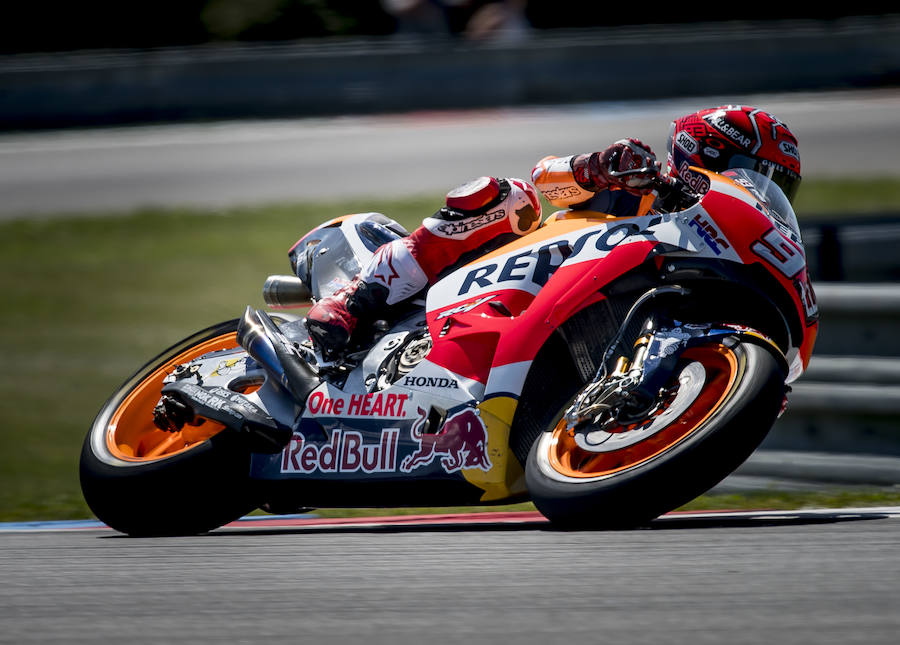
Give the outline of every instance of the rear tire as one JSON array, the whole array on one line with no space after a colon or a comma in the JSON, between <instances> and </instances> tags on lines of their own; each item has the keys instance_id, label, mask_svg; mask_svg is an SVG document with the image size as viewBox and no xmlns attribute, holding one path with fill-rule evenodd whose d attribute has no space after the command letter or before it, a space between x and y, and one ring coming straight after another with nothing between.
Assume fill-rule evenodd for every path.
<instances>
[{"instance_id":1,"label":"rear tire","mask_svg":"<svg viewBox=\"0 0 900 645\"><path fill-rule=\"evenodd\" d=\"M250 452L240 434L207 421L198 429L185 427L185 433L164 433L153 425L152 408L159 396L162 380L172 367L208 352L238 347L235 338L238 320L232 320L199 332L165 351L149 362L113 394L100 410L84 442L80 463L81 486L86 502L99 519L114 529L133 536L184 535L205 532L239 518L256 507L249 479Z\"/></svg>"},{"instance_id":2,"label":"rear tire","mask_svg":"<svg viewBox=\"0 0 900 645\"><path fill-rule=\"evenodd\" d=\"M532 445L526 465L527 487L538 510L560 528L620 528L641 525L688 502L710 489L735 470L760 444L775 421L784 401L785 374L772 349L749 342L740 342L730 347L713 343L698 354L692 365L701 364L706 371L706 379L696 399L658 431L647 438L626 447L601 453L581 449L560 421L563 409L547 420L547 429ZM727 362L714 358L717 353L727 357Z\"/></svg>"}]
</instances>

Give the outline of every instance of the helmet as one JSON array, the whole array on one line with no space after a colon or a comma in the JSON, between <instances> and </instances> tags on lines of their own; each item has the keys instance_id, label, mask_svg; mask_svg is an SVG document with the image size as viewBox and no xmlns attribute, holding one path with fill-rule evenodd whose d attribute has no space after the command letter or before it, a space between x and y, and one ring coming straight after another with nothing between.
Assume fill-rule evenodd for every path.
<instances>
[{"instance_id":1,"label":"helmet","mask_svg":"<svg viewBox=\"0 0 900 645\"><path fill-rule=\"evenodd\" d=\"M535 188L529 183L523 180L514 178L497 178L483 176L466 183L450 191L446 197L446 206L440 210L442 219L453 220L466 219L469 227L489 224L492 220L481 221L481 216L488 216L497 219L507 219L513 232L519 235L523 235L536 229L541 219L541 204Z\"/></svg>"},{"instance_id":2,"label":"helmet","mask_svg":"<svg viewBox=\"0 0 900 645\"><path fill-rule=\"evenodd\" d=\"M709 187L708 181L703 175L690 171L689 166L697 166L717 173L733 168L747 168L764 174L781 187L789 200L793 201L801 181L798 141L785 124L767 112L753 107L728 105L699 111L679 118L672 123L667 144L667 173L682 179L698 192L705 192Z\"/></svg>"}]
</instances>

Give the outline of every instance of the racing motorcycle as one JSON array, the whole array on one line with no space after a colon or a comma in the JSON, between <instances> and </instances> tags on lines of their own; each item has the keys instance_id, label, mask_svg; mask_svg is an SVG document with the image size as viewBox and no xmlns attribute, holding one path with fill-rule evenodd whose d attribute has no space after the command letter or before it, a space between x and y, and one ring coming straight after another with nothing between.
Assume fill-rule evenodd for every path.
<instances>
[{"instance_id":1,"label":"racing motorcycle","mask_svg":"<svg viewBox=\"0 0 900 645\"><path fill-rule=\"evenodd\" d=\"M257 508L278 514L325 507L380 507L502 504L530 499L555 526L611 528L639 526L699 496L735 470L758 446L784 408L789 385L809 363L819 320L798 224L790 204L776 184L753 170L732 170L718 175L697 169L708 177L709 190L698 195L674 178L657 179L660 208L638 217L618 218L584 209L554 212L539 229L446 274L421 298L396 307L354 334L354 346L337 358L325 357L311 342L302 317L288 312L345 286L381 245L407 233L398 224L375 212L333 219L306 234L289 251L292 275L270 276L263 288L268 310L248 308L242 317L199 331L155 357L119 388L101 408L84 442L80 471L83 494L96 516L113 528L130 535L190 534L215 529Z\"/></svg>"}]
</instances>

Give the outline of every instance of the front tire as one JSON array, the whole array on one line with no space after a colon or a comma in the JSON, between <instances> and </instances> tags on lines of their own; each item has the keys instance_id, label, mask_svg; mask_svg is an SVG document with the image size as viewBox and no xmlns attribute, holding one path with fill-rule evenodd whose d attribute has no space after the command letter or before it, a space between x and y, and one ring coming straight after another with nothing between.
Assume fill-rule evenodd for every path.
<instances>
[{"instance_id":1,"label":"front tire","mask_svg":"<svg viewBox=\"0 0 900 645\"><path fill-rule=\"evenodd\" d=\"M99 412L84 442L80 463L81 486L86 502L99 519L114 529L133 536L182 535L201 533L233 521L256 507L249 480L250 453L240 435L208 419L200 426L185 426L180 432L170 433L158 429L153 422L153 408L158 400L163 379L176 366L213 351L230 350L238 347L235 336L238 320L232 320L201 331L173 346L149 362L116 391Z\"/></svg>"},{"instance_id":2,"label":"front tire","mask_svg":"<svg viewBox=\"0 0 900 645\"><path fill-rule=\"evenodd\" d=\"M658 411L659 419L649 418L643 429L616 428L612 433L589 433L596 438L597 446L567 430L560 409L547 424L548 429L533 443L526 465L526 483L536 507L557 526L568 528L617 528L641 525L682 505L712 488L745 461L764 439L782 407L785 393L785 372L773 349L752 342L712 343L685 352L673 405L677 404L680 390L693 387L696 391L683 399L680 409Z\"/></svg>"}]
</instances>

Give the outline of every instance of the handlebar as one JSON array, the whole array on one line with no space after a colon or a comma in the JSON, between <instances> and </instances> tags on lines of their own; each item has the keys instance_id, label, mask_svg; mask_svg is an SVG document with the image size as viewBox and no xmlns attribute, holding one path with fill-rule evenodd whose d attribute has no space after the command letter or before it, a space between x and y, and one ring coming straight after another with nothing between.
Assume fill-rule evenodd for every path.
<instances>
[{"instance_id":1,"label":"handlebar","mask_svg":"<svg viewBox=\"0 0 900 645\"><path fill-rule=\"evenodd\" d=\"M679 178L671 175L659 174L650 181L653 188L659 195L662 205L663 210L671 211L684 209L696 203L701 197L701 195L693 191L688 184Z\"/></svg>"}]
</instances>

